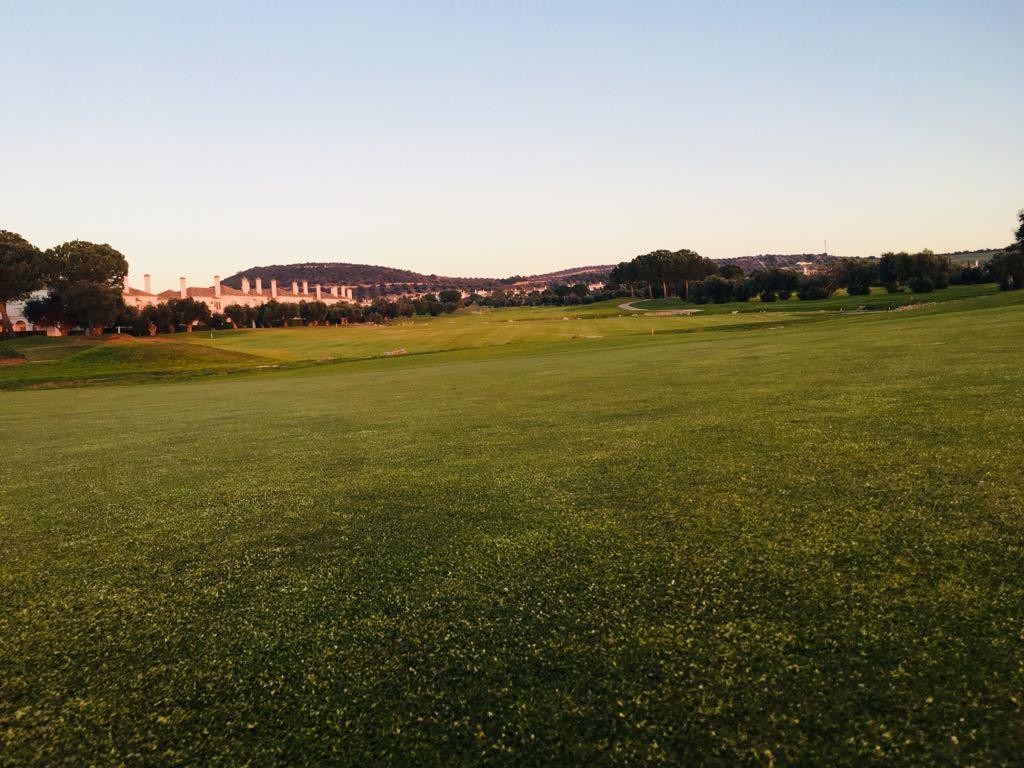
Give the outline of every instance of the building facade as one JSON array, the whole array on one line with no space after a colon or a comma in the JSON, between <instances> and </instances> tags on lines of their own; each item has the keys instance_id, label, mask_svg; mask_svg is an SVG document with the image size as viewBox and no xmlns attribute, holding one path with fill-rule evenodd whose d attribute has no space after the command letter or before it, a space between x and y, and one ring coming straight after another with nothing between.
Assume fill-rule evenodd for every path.
<instances>
[{"instance_id":1,"label":"building facade","mask_svg":"<svg viewBox=\"0 0 1024 768\"><path fill-rule=\"evenodd\" d=\"M180 277L178 290L167 290L153 294L151 287L151 278L147 273L144 277L144 290L130 287L126 276L123 294L125 303L138 309L176 299L190 298L205 303L213 313L221 313L229 305L259 306L273 300L283 303L298 303L304 301L321 301L327 304L353 301L353 287L336 285L328 287L317 284L310 286L308 281L292 281L289 287L280 287L277 280L269 280L269 286L265 288L261 277L252 282L243 277L240 290L223 284L216 274L211 287L187 287L186 277Z\"/></svg>"}]
</instances>

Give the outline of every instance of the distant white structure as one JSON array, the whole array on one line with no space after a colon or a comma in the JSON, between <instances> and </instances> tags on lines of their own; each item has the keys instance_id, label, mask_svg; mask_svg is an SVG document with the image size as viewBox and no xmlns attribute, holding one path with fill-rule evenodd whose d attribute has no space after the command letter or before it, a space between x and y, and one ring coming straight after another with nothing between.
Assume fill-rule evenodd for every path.
<instances>
[{"instance_id":1,"label":"distant white structure","mask_svg":"<svg viewBox=\"0 0 1024 768\"><path fill-rule=\"evenodd\" d=\"M318 284L309 287L308 281L303 281L301 287L293 281L290 288L279 288L277 280L271 280L269 288L264 288L260 278L256 278L254 286L247 278L243 278L241 290L221 284L220 276L214 276L214 285L209 287L187 287L185 276L179 279L179 289L152 293L151 276L147 273L143 278L143 289L130 287L127 275L123 281L122 296L125 304L138 310L165 302L170 299L192 298L206 304L212 312L221 313L229 305L259 306L273 300L284 303L298 303L304 301L321 301L327 304L353 301L353 287L334 285L326 288ZM36 328L24 315L25 301L15 301L8 304L8 312L15 332L46 330L48 335L60 335L61 331L57 328ZM47 294L46 290L34 292L29 299L44 298Z\"/></svg>"},{"instance_id":2,"label":"distant white structure","mask_svg":"<svg viewBox=\"0 0 1024 768\"><path fill-rule=\"evenodd\" d=\"M187 287L186 277L180 277L178 290L170 289L157 293L152 292L150 274L143 275L144 286L142 290L130 287L127 276L124 283L123 296L125 303L138 309L175 299L191 298L206 304L212 312L221 312L229 305L259 306L273 300L283 303L298 303L304 301L320 301L331 304L353 300L353 287L335 285L327 287L317 284L311 287L307 281L302 281L301 290L297 281L291 281L290 288L280 287L277 280L271 280L268 288L264 288L262 278L256 278L253 284L247 277L241 280L241 290L222 284L219 274L213 277L213 285L209 287Z\"/></svg>"},{"instance_id":3,"label":"distant white structure","mask_svg":"<svg viewBox=\"0 0 1024 768\"><path fill-rule=\"evenodd\" d=\"M28 300L43 298L48 294L45 290L41 290L32 293L28 299L24 301L16 301L8 303L7 308L14 332L22 332L36 330L32 323L25 317L24 312L25 305ZM58 335L59 331L56 329L51 330L46 328L48 335Z\"/></svg>"}]
</instances>

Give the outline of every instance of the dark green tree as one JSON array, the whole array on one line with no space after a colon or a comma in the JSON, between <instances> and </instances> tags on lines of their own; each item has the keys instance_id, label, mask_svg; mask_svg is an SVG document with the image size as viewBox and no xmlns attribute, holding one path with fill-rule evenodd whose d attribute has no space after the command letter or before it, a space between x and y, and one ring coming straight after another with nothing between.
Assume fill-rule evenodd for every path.
<instances>
[{"instance_id":1,"label":"dark green tree","mask_svg":"<svg viewBox=\"0 0 1024 768\"><path fill-rule=\"evenodd\" d=\"M185 326L186 332L191 333L195 324L209 322L211 315L210 308L203 302L190 297L182 299L173 299L167 302L168 307L172 314L176 325Z\"/></svg>"},{"instance_id":2,"label":"dark green tree","mask_svg":"<svg viewBox=\"0 0 1024 768\"><path fill-rule=\"evenodd\" d=\"M258 313L256 308L237 304L232 304L224 307L224 316L233 328L246 327L250 325L257 320Z\"/></svg>"},{"instance_id":3,"label":"dark green tree","mask_svg":"<svg viewBox=\"0 0 1024 768\"><path fill-rule=\"evenodd\" d=\"M286 314L286 307L295 305L290 305L271 299L271 300L259 306L258 311L257 323L263 327L272 327L283 323L290 315Z\"/></svg>"},{"instance_id":4,"label":"dark green tree","mask_svg":"<svg viewBox=\"0 0 1024 768\"><path fill-rule=\"evenodd\" d=\"M1019 225L1015 233L1015 243L993 257L988 266L989 272L994 276L1002 290L1014 290L1024 287L1024 209L1018 213Z\"/></svg>"},{"instance_id":5,"label":"dark green tree","mask_svg":"<svg viewBox=\"0 0 1024 768\"><path fill-rule=\"evenodd\" d=\"M799 275L796 291L797 295L800 300L817 300L829 298L835 291L836 285L833 279L827 273L819 273L808 275Z\"/></svg>"},{"instance_id":6,"label":"dark green tree","mask_svg":"<svg viewBox=\"0 0 1024 768\"><path fill-rule=\"evenodd\" d=\"M870 293L871 286L879 283L879 265L877 259L846 258L839 261L832 270L833 277L838 287L845 288L849 295L866 295Z\"/></svg>"},{"instance_id":7,"label":"dark green tree","mask_svg":"<svg viewBox=\"0 0 1024 768\"><path fill-rule=\"evenodd\" d=\"M0 229L0 334L9 335L14 331L8 312L7 303L27 298L33 292L43 287L43 264L42 253L33 245L16 233Z\"/></svg>"},{"instance_id":8,"label":"dark green tree","mask_svg":"<svg viewBox=\"0 0 1024 768\"><path fill-rule=\"evenodd\" d=\"M124 307L121 290L128 267L125 257L109 245L92 243L85 241L71 241L50 249L43 254L41 276L50 293L50 298L60 303L63 308L61 323L57 324L63 331L74 325L80 325L95 333L114 322Z\"/></svg>"},{"instance_id":9,"label":"dark green tree","mask_svg":"<svg viewBox=\"0 0 1024 768\"><path fill-rule=\"evenodd\" d=\"M42 298L32 299L26 302L24 312L27 319L35 325L56 327L63 330L68 326L68 320L64 306L60 300L52 295L48 295Z\"/></svg>"},{"instance_id":10,"label":"dark green tree","mask_svg":"<svg viewBox=\"0 0 1024 768\"><path fill-rule=\"evenodd\" d=\"M140 318L146 325L149 334L154 335L161 330L173 334L176 330L176 321L173 313L167 303L161 303L154 305L150 305L143 308L140 314Z\"/></svg>"},{"instance_id":11,"label":"dark green tree","mask_svg":"<svg viewBox=\"0 0 1024 768\"><path fill-rule=\"evenodd\" d=\"M328 312L328 305L321 301L311 301L309 302L304 302L301 308L301 313L302 319L313 325L318 325L326 320Z\"/></svg>"},{"instance_id":12,"label":"dark green tree","mask_svg":"<svg viewBox=\"0 0 1024 768\"><path fill-rule=\"evenodd\" d=\"M1014 245L993 256L988 265L988 270L995 278L1002 290L1015 290L1024 287L1024 246Z\"/></svg>"},{"instance_id":13,"label":"dark green tree","mask_svg":"<svg viewBox=\"0 0 1024 768\"><path fill-rule=\"evenodd\" d=\"M77 240L64 243L47 250L44 259L43 277L48 288L59 290L63 285L81 281L119 289L123 286L123 280L128 271L128 263L124 256L109 245Z\"/></svg>"},{"instance_id":14,"label":"dark green tree","mask_svg":"<svg viewBox=\"0 0 1024 768\"><path fill-rule=\"evenodd\" d=\"M120 288L84 280L78 280L62 288L57 295L66 308L70 321L85 328L91 333L98 335L102 334L104 328L112 324L125 307Z\"/></svg>"},{"instance_id":15,"label":"dark green tree","mask_svg":"<svg viewBox=\"0 0 1024 768\"><path fill-rule=\"evenodd\" d=\"M722 264L717 267L719 274L726 279L733 280L744 277L745 274L742 268L733 264Z\"/></svg>"}]
</instances>

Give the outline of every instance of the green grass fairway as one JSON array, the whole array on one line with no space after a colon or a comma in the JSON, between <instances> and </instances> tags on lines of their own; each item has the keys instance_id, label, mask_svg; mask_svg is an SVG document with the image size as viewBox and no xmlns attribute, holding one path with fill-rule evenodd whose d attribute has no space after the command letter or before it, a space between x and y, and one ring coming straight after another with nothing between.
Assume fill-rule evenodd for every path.
<instances>
[{"instance_id":1,"label":"green grass fairway","mask_svg":"<svg viewBox=\"0 0 1024 768\"><path fill-rule=\"evenodd\" d=\"M212 346L183 343L186 333L173 337L161 337L156 339L96 340L81 336L53 339L34 337L17 341L11 344L28 358L26 364L0 367L0 389L65 386L71 384L134 381L163 377L179 377L202 374L235 372L273 364L272 360L238 351L223 349Z\"/></svg>"},{"instance_id":2,"label":"green grass fairway","mask_svg":"<svg viewBox=\"0 0 1024 768\"><path fill-rule=\"evenodd\" d=\"M380 329L300 329L172 339L176 354L221 355L208 370L276 362L350 356L343 362L188 381L0 392L0 430L6 454L0 470L0 766L160 765L707 765L726 766L1015 765L1024 753L1024 292L950 301L904 312L633 318L614 307L496 312ZM91 357L159 347L123 341L115 348L83 342L60 357L0 369L0 375L49 365L116 364ZM427 354L357 361L397 347Z\"/></svg>"},{"instance_id":3,"label":"green grass fairway","mask_svg":"<svg viewBox=\"0 0 1024 768\"><path fill-rule=\"evenodd\" d=\"M247 329L175 334L129 340L90 339L80 335L67 338L28 337L4 343L24 353L30 364L0 367L0 389L63 386L101 381L137 381L225 373L277 366L367 359L402 350L409 356L455 350L570 341L579 344L643 335L748 327L764 323L777 323L779 319L751 315L741 318L719 315L692 317L651 317L621 309L616 301L587 306L465 311L455 315L396 321L384 326L368 325ZM117 351L101 352L96 349L114 346Z\"/></svg>"}]
</instances>

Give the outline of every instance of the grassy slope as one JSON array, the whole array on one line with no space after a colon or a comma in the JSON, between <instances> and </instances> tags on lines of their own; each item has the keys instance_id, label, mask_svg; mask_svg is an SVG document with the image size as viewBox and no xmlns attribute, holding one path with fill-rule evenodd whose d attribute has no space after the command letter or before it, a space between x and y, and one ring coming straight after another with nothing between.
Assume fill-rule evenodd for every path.
<instances>
[{"instance_id":1,"label":"grassy slope","mask_svg":"<svg viewBox=\"0 0 1024 768\"><path fill-rule=\"evenodd\" d=\"M725 316L692 318L642 318L619 308L613 301L572 310L567 308L508 309L402 321L385 326L307 327L227 331L175 335L119 342L91 339L81 336L53 339L29 337L7 343L25 353L32 364L0 369L0 388L17 388L52 383L86 382L97 379L136 380L151 374L158 376L232 371L274 363L360 359L379 356L401 348L412 354L526 343L546 343L573 340L583 342L657 332L686 331L765 322L769 319L750 317L740 320ZM116 353L98 353L96 348L116 347Z\"/></svg>"},{"instance_id":2,"label":"grassy slope","mask_svg":"<svg viewBox=\"0 0 1024 768\"><path fill-rule=\"evenodd\" d=\"M68 383L137 380L154 377L245 370L274 361L247 353L208 346L182 343L166 338L130 340L99 340L82 337L49 340L41 337L30 337L13 343L27 358L29 363L0 369L0 389L40 386L57 386Z\"/></svg>"},{"instance_id":3,"label":"grassy slope","mask_svg":"<svg viewBox=\"0 0 1024 768\"><path fill-rule=\"evenodd\" d=\"M506 309L449 317L409 320L384 326L367 325L340 327L262 329L218 332L212 342L206 337L195 341L220 348L253 353L288 361L323 358L356 359L381 355L393 350L402 349L411 354L525 343L541 343L573 340L586 341L650 333L651 329L662 332L713 328L738 323L737 319L724 317L688 318L643 318L613 306L603 305L593 308ZM745 318L743 324L768 321L758 318Z\"/></svg>"},{"instance_id":4,"label":"grassy slope","mask_svg":"<svg viewBox=\"0 0 1024 768\"><path fill-rule=\"evenodd\" d=\"M795 764L1011 764L1022 752L1024 425L1019 412L1024 311L1008 296L903 313L851 316L730 333L642 335L375 361L219 381L1 394L5 442L22 458L0 468L0 763L31 765L137 762L290 764L427 762Z\"/></svg>"}]
</instances>

